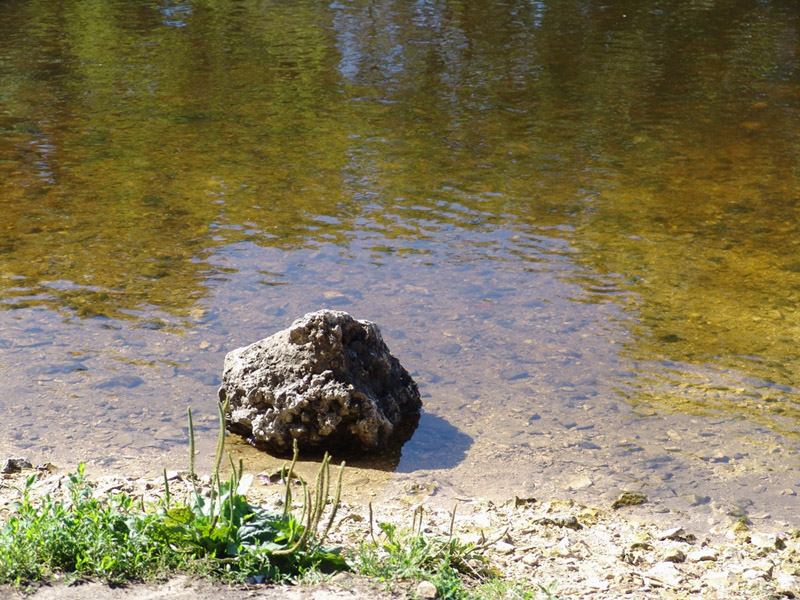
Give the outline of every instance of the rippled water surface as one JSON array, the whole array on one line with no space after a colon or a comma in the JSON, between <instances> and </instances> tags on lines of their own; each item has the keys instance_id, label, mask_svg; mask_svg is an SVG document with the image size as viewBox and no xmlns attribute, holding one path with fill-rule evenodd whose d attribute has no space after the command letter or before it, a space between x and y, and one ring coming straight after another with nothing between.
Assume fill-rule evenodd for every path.
<instances>
[{"instance_id":1,"label":"rippled water surface","mask_svg":"<svg viewBox=\"0 0 800 600\"><path fill-rule=\"evenodd\" d=\"M187 405L196 412L204 453L214 444L216 393L225 353L281 329L306 312L327 306L378 322L390 347L417 380L426 402L420 426L398 460L377 470L366 456L357 486L398 494L421 481L440 498L569 495L599 502L623 489L643 490L654 509L712 518L728 513L792 521L800 509L800 127L800 7L789 0L473 1L264 1L1 0L0 5L0 342L0 451L63 464L152 471L185 463Z\"/></svg>"}]
</instances>

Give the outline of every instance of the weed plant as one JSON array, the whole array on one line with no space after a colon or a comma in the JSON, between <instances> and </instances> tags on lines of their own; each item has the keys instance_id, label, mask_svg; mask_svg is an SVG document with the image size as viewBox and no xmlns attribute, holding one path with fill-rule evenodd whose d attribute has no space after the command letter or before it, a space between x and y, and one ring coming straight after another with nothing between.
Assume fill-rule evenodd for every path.
<instances>
[{"instance_id":1,"label":"weed plant","mask_svg":"<svg viewBox=\"0 0 800 600\"><path fill-rule=\"evenodd\" d=\"M36 476L28 477L20 500L12 508L12 513L0 532L0 582L19 585L50 578L56 573L66 573L70 578L95 577L114 583L150 577L181 567L181 557L165 546L152 543L150 535L159 517L156 513L143 513L139 511L133 498L124 494L114 494L102 499L93 498L92 489L84 478L84 467L81 463L76 474L69 475L67 484L68 496L66 500L57 500L48 495L36 504L31 498L31 489Z\"/></svg>"},{"instance_id":2,"label":"weed plant","mask_svg":"<svg viewBox=\"0 0 800 600\"><path fill-rule=\"evenodd\" d=\"M496 570L489 567L483 556L483 550L506 535L506 530L495 540L476 543L466 543L453 536L455 508L451 516L449 535L429 536L422 531L423 510L420 506L414 511L411 528L401 528L389 523L378 523L379 534L375 536L370 505L370 539L360 544L356 549L349 552L350 563L354 570L362 574L388 583L400 580L416 582L426 580L436 586L438 599L446 600L557 600L553 594L555 587L538 586L535 591L527 589L523 584L505 581Z\"/></svg>"},{"instance_id":3,"label":"weed plant","mask_svg":"<svg viewBox=\"0 0 800 600\"><path fill-rule=\"evenodd\" d=\"M330 457L325 454L312 491L301 478L302 508L299 516L292 513L292 477L298 453L296 444L291 466L282 474L286 484L282 511L272 512L248 502L245 495L252 481L252 475L244 475L241 463L236 469L231 460L231 476L226 480L219 475L224 449L224 407L220 405L220 426L211 487L207 491L197 488L194 467L194 430L189 410L191 495L185 504L174 504L165 474L165 498L155 505L146 507L131 496L119 493L96 499L84 475L84 464L79 465L77 473L67 476L67 499L55 499L48 495L35 502L32 497L33 476L27 480L19 501L12 506L10 515L0 530L0 583L24 585L63 574L72 580L95 577L111 583L158 578L175 571L206 574L225 580L243 580L254 577L266 580L278 580L295 576L308 569L332 570L348 568L339 549L322 545L338 509L344 463L339 472L329 516L321 532L320 525L330 493Z\"/></svg>"},{"instance_id":4,"label":"weed plant","mask_svg":"<svg viewBox=\"0 0 800 600\"><path fill-rule=\"evenodd\" d=\"M476 545L466 544L453 537L452 528L448 536L426 536L422 531L422 509L416 509L410 529L401 529L391 523L378 523L380 532L377 540L371 530L371 540L361 544L350 556L351 561L357 571L365 575L377 578L382 581L403 580L428 580L437 587L437 598L448 599L470 598L466 580L481 581L488 572L472 565L483 562Z\"/></svg>"},{"instance_id":5,"label":"weed plant","mask_svg":"<svg viewBox=\"0 0 800 600\"><path fill-rule=\"evenodd\" d=\"M190 460L189 478L194 488L186 505L172 506L167 479L165 475L165 499L161 517L155 525L155 539L215 567L222 575L266 578L272 580L297 574L306 569L340 570L348 567L338 548L322 546L334 519L339 505L344 462L340 468L331 510L323 531L318 532L330 491L330 455L325 455L316 477L313 494L304 481L299 478L303 497L302 512L298 517L292 513L292 483L298 450L295 442L292 464L281 474L285 484L283 511L275 512L250 504L245 495L252 482L252 475L244 474L241 460L237 468L230 460L231 475L227 481L219 476L224 447L224 406L220 406L220 427L211 488L204 495L195 486L194 460ZM190 455L194 457L194 433L191 415L189 411Z\"/></svg>"}]
</instances>

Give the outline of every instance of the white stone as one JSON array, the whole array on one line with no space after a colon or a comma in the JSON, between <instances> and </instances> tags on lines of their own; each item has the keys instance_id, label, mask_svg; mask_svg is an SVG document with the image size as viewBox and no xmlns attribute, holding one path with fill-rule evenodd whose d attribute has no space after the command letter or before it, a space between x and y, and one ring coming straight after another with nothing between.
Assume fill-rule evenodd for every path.
<instances>
[{"instance_id":1,"label":"white stone","mask_svg":"<svg viewBox=\"0 0 800 600\"><path fill-rule=\"evenodd\" d=\"M492 525L490 518L485 514L476 514L472 519L472 527L479 529L491 529Z\"/></svg>"},{"instance_id":2,"label":"white stone","mask_svg":"<svg viewBox=\"0 0 800 600\"><path fill-rule=\"evenodd\" d=\"M585 579L583 583L586 587L595 590L601 591L605 591L610 587L610 582L606 580L594 577L590 577Z\"/></svg>"},{"instance_id":3,"label":"white stone","mask_svg":"<svg viewBox=\"0 0 800 600\"><path fill-rule=\"evenodd\" d=\"M676 527L669 529L665 530L658 533L656 537L660 540L664 540L671 539L669 540L681 539L685 538L687 534L685 530L681 527Z\"/></svg>"},{"instance_id":4,"label":"white stone","mask_svg":"<svg viewBox=\"0 0 800 600\"><path fill-rule=\"evenodd\" d=\"M568 481L567 485L567 489L574 490L578 490L587 488L593 486L593 481L589 477L584 475L576 477Z\"/></svg>"},{"instance_id":5,"label":"white stone","mask_svg":"<svg viewBox=\"0 0 800 600\"><path fill-rule=\"evenodd\" d=\"M730 583L732 583L735 577L731 571L726 570L724 571L708 571L701 576L701 580L711 586L717 589L728 587Z\"/></svg>"},{"instance_id":6,"label":"white stone","mask_svg":"<svg viewBox=\"0 0 800 600\"><path fill-rule=\"evenodd\" d=\"M760 579L769 580L770 578L768 573L760 569L747 569L742 572L742 577L747 581L752 581L756 579Z\"/></svg>"},{"instance_id":7,"label":"white stone","mask_svg":"<svg viewBox=\"0 0 800 600\"><path fill-rule=\"evenodd\" d=\"M434 584L428 581L422 581L417 585L416 592L417 596L421 599L428 600L433 600L438 597L438 593L436 587Z\"/></svg>"},{"instance_id":8,"label":"white stone","mask_svg":"<svg viewBox=\"0 0 800 600\"><path fill-rule=\"evenodd\" d=\"M509 554L513 553L515 549L514 545L507 542L501 541L497 541L493 546L496 552L503 554Z\"/></svg>"},{"instance_id":9,"label":"white stone","mask_svg":"<svg viewBox=\"0 0 800 600\"><path fill-rule=\"evenodd\" d=\"M703 548L690 552L687 557L690 562L713 561L717 560L718 553L714 549L710 548Z\"/></svg>"},{"instance_id":10,"label":"white stone","mask_svg":"<svg viewBox=\"0 0 800 600\"><path fill-rule=\"evenodd\" d=\"M681 583L683 578L680 570L671 562L660 562L644 573L646 577L672 587L678 587Z\"/></svg>"},{"instance_id":11,"label":"white stone","mask_svg":"<svg viewBox=\"0 0 800 600\"><path fill-rule=\"evenodd\" d=\"M754 533L749 537L752 544L762 549L780 549L786 546L783 541L776 534L770 533Z\"/></svg>"},{"instance_id":12,"label":"white stone","mask_svg":"<svg viewBox=\"0 0 800 600\"><path fill-rule=\"evenodd\" d=\"M800 578L785 572L779 572L775 577L776 584L778 593L787 596L791 593L796 595L800 590Z\"/></svg>"}]
</instances>

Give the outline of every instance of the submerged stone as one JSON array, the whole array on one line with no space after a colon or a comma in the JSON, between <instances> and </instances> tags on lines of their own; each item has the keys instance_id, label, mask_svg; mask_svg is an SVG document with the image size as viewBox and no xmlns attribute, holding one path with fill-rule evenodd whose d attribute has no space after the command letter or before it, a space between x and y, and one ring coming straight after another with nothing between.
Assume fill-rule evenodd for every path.
<instances>
[{"instance_id":1,"label":"submerged stone","mask_svg":"<svg viewBox=\"0 0 800 600\"><path fill-rule=\"evenodd\" d=\"M642 504L646 502L647 498L644 494L637 492L633 492L623 491L611 505L611 509L617 509L626 506L632 506Z\"/></svg>"},{"instance_id":2,"label":"submerged stone","mask_svg":"<svg viewBox=\"0 0 800 600\"><path fill-rule=\"evenodd\" d=\"M249 346L234 350L225 357L222 385L219 391L220 402L229 401L226 423L230 430L248 437L256 446L278 453L290 453L295 439L301 448L360 450L376 450L406 441L417 424L422 403L416 383L388 349L375 323L356 319L342 311L320 310L298 319L288 328Z\"/></svg>"}]
</instances>

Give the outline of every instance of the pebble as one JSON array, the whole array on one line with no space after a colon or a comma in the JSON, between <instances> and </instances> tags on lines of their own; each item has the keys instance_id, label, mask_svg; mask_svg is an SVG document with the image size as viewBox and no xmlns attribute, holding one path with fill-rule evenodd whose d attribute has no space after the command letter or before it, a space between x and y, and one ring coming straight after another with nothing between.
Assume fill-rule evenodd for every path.
<instances>
[{"instance_id":1,"label":"pebble","mask_svg":"<svg viewBox=\"0 0 800 600\"><path fill-rule=\"evenodd\" d=\"M703 574L700 579L712 587L719 589L729 587L730 584L734 582L735 578L734 574L729 571L715 570L717 571L708 571Z\"/></svg>"},{"instance_id":2,"label":"pebble","mask_svg":"<svg viewBox=\"0 0 800 600\"><path fill-rule=\"evenodd\" d=\"M126 388L130 389L138 386L144 384L144 380L138 376L128 375L118 375L95 383L91 385L91 389L101 389Z\"/></svg>"},{"instance_id":3,"label":"pebble","mask_svg":"<svg viewBox=\"0 0 800 600\"><path fill-rule=\"evenodd\" d=\"M775 577L775 581L777 585L777 591L780 596L792 597L790 593L797 597L800 593L800 577L795 576L784 572L779 572Z\"/></svg>"},{"instance_id":4,"label":"pebble","mask_svg":"<svg viewBox=\"0 0 800 600\"><path fill-rule=\"evenodd\" d=\"M492 528L492 523L488 515L484 514L478 514L473 516L471 520L473 527L479 529L484 530L488 530Z\"/></svg>"},{"instance_id":5,"label":"pebble","mask_svg":"<svg viewBox=\"0 0 800 600\"><path fill-rule=\"evenodd\" d=\"M687 559L691 562L716 561L718 555L716 551L710 548L703 548L698 550L693 551L688 554Z\"/></svg>"},{"instance_id":6,"label":"pebble","mask_svg":"<svg viewBox=\"0 0 800 600\"><path fill-rule=\"evenodd\" d=\"M595 577L588 577L584 582L586 587L598 591L604 591L608 589L610 585L610 581Z\"/></svg>"},{"instance_id":7,"label":"pebble","mask_svg":"<svg viewBox=\"0 0 800 600\"><path fill-rule=\"evenodd\" d=\"M123 491L123 487L125 487L125 482L120 480L111 480L103 483L99 483L94 490L93 497L98 498L109 495L111 493L115 493Z\"/></svg>"},{"instance_id":8,"label":"pebble","mask_svg":"<svg viewBox=\"0 0 800 600\"><path fill-rule=\"evenodd\" d=\"M572 490L578 490L587 488L593 486L593 481L587 476L579 476L567 482L567 489Z\"/></svg>"},{"instance_id":9,"label":"pebble","mask_svg":"<svg viewBox=\"0 0 800 600\"><path fill-rule=\"evenodd\" d=\"M506 369L505 369L500 372L500 377L505 380L512 381L524 379L530 377L528 371L522 368L518 367L511 367Z\"/></svg>"},{"instance_id":10,"label":"pebble","mask_svg":"<svg viewBox=\"0 0 800 600\"><path fill-rule=\"evenodd\" d=\"M612 503L611 508L616 509L626 506L640 505L648 500L643 493L625 491L620 494L616 500Z\"/></svg>"},{"instance_id":11,"label":"pebble","mask_svg":"<svg viewBox=\"0 0 800 600\"><path fill-rule=\"evenodd\" d=\"M507 542L502 541L498 541L493 545L493 549L500 554L512 554L515 550L515 546Z\"/></svg>"},{"instance_id":12,"label":"pebble","mask_svg":"<svg viewBox=\"0 0 800 600\"><path fill-rule=\"evenodd\" d=\"M416 588L416 594L418 598L425 600L435 600L438 596L438 592L436 586L432 583L428 581L421 581Z\"/></svg>"},{"instance_id":13,"label":"pebble","mask_svg":"<svg viewBox=\"0 0 800 600\"><path fill-rule=\"evenodd\" d=\"M707 504L711 502L711 498L708 496L703 496L696 494L690 494L684 497L690 507L694 507L703 505Z\"/></svg>"},{"instance_id":14,"label":"pebble","mask_svg":"<svg viewBox=\"0 0 800 600\"><path fill-rule=\"evenodd\" d=\"M752 581L756 579L761 579L768 580L770 577L769 573L759 569L747 569L742 572L742 578L747 581Z\"/></svg>"},{"instance_id":15,"label":"pebble","mask_svg":"<svg viewBox=\"0 0 800 600\"><path fill-rule=\"evenodd\" d=\"M671 587L678 587L681 583L683 578L681 573L673 563L669 562L659 562L643 574L648 578L655 580Z\"/></svg>"},{"instance_id":16,"label":"pebble","mask_svg":"<svg viewBox=\"0 0 800 600\"><path fill-rule=\"evenodd\" d=\"M686 556L684 552L678 548L671 548L664 554L663 561L667 562L678 563L682 563L686 560Z\"/></svg>"},{"instance_id":17,"label":"pebble","mask_svg":"<svg viewBox=\"0 0 800 600\"><path fill-rule=\"evenodd\" d=\"M784 548L785 544L783 540L775 534L771 533L765 533L757 532L750 535L750 542L757 547L766 550L779 550Z\"/></svg>"},{"instance_id":18,"label":"pebble","mask_svg":"<svg viewBox=\"0 0 800 600\"><path fill-rule=\"evenodd\" d=\"M687 534L683 527L676 527L674 528L668 529L658 533L656 537L660 540L678 540L682 541L687 539Z\"/></svg>"}]
</instances>

